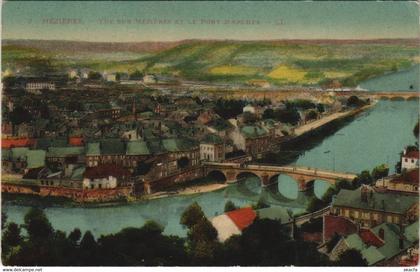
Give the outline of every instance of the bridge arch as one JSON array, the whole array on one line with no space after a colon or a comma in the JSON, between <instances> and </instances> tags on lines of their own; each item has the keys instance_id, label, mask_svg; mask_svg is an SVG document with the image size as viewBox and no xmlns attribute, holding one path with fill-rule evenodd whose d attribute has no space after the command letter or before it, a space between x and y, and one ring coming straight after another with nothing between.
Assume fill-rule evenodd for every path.
<instances>
[{"instance_id":1,"label":"bridge arch","mask_svg":"<svg viewBox=\"0 0 420 272\"><path fill-rule=\"evenodd\" d=\"M406 99L404 97L400 96L394 96L389 99L392 101L403 101Z\"/></svg>"},{"instance_id":2,"label":"bridge arch","mask_svg":"<svg viewBox=\"0 0 420 272\"><path fill-rule=\"evenodd\" d=\"M207 178L216 180L219 183L225 183L227 182L227 178L224 172L223 172L219 170L212 170L208 172L206 176Z\"/></svg>"},{"instance_id":3,"label":"bridge arch","mask_svg":"<svg viewBox=\"0 0 420 272\"><path fill-rule=\"evenodd\" d=\"M298 197L299 189L299 185L296 179L293 177L285 173L280 173L282 174L277 175L277 190L279 194L288 199L293 200L297 199Z\"/></svg>"},{"instance_id":4,"label":"bridge arch","mask_svg":"<svg viewBox=\"0 0 420 272\"><path fill-rule=\"evenodd\" d=\"M409 96L408 98L407 96L407 101L418 101L419 100L419 96Z\"/></svg>"},{"instance_id":5,"label":"bridge arch","mask_svg":"<svg viewBox=\"0 0 420 272\"><path fill-rule=\"evenodd\" d=\"M261 193L262 185L262 178L258 175L252 172L247 171L243 171L243 172L238 173L236 177L236 180L238 184L238 189L242 194L249 195L256 195Z\"/></svg>"}]
</instances>

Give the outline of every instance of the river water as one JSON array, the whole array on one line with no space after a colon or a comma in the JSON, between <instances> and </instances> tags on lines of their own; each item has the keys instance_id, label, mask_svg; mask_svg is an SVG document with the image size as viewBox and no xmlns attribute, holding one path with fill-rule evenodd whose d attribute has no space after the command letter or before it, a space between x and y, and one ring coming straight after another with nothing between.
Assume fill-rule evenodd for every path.
<instances>
[{"instance_id":1,"label":"river water","mask_svg":"<svg viewBox=\"0 0 420 272\"><path fill-rule=\"evenodd\" d=\"M410 69L370 79L360 84L360 87L372 91L420 91L420 66L418 63Z\"/></svg>"},{"instance_id":2,"label":"river water","mask_svg":"<svg viewBox=\"0 0 420 272\"><path fill-rule=\"evenodd\" d=\"M166 234L185 236L187 231L179 224L180 216L187 206L196 201L203 209L206 215L210 217L223 213L223 209L226 201L230 200L239 206L255 203L258 199L262 198L273 205L278 205L295 213L303 212L307 203L307 199L304 194L297 192L297 183L290 178L280 175L278 187L281 193L262 192L255 177L249 177L244 184L234 184L225 189L219 191L196 195L171 197L119 206L91 208L47 207L45 211L53 226L58 229L68 232L78 226L82 231L91 230L95 236L116 232L125 227L140 227L148 220L154 220L163 226ZM376 106L358 116L351 122L339 129L316 145L301 153L294 163L298 165L356 173L366 169L370 170L378 164L387 163L392 171L399 158L399 153L405 145L415 143L415 138L412 131L418 117L418 101L379 101ZM6 201L2 207L6 212L9 220L18 223L23 223L24 214L28 211L29 206L17 205ZM320 181L315 181L315 193L318 197L322 195L328 187L327 183Z\"/></svg>"}]
</instances>

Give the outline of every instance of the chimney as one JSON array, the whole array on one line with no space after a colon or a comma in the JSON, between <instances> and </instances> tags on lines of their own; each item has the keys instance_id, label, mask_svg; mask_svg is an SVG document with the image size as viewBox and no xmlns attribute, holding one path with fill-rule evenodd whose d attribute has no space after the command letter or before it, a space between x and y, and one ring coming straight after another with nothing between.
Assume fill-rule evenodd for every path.
<instances>
[{"instance_id":1,"label":"chimney","mask_svg":"<svg viewBox=\"0 0 420 272\"><path fill-rule=\"evenodd\" d=\"M385 240L385 233L383 228L380 228L379 231L379 235L380 239Z\"/></svg>"},{"instance_id":2,"label":"chimney","mask_svg":"<svg viewBox=\"0 0 420 272\"><path fill-rule=\"evenodd\" d=\"M400 229L399 240L399 248L401 251L404 247L404 229L402 225L403 224L399 224Z\"/></svg>"},{"instance_id":3,"label":"chimney","mask_svg":"<svg viewBox=\"0 0 420 272\"><path fill-rule=\"evenodd\" d=\"M368 201L368 190L366 186L362 186L361 189L361 201L367 203Z\"/></svg>"}]
</instances>

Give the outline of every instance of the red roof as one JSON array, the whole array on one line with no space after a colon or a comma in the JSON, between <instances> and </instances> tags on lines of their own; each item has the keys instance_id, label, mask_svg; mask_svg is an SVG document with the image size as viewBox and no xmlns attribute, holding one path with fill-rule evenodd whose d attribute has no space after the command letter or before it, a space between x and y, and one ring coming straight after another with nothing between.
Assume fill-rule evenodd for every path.
<instances>
[{"instance_id":1,"label":"red roof","mask_svg":"<svg viewBox=\"0 0 420 272\"><path fill-rule=\"evenodd\" d=\"M83 141L83 137L69 137L69 144L73 146L82 146L84 145Z\"/></svg>"},{"instance_id":2,"label":"red roof","mask_svg":"<svg viewBox=\"0 0 420 272\"><path fill-rule=\"evenodd\" d=\"M333 237L335 233L342 236L346 236L350 234L358 232L357 231L357 227L354 223L347 219L343 217L331 215L325 215L324 217L324 221L323 232L324 242L326 242L333 238Z\"/></svg>"},{"instance_id":3,"label":"red roof","mask_svg":"<svg viewBox=\"0 0 420 272\"><path fill-rule=\"evenodd\" d=\"M246 207L244 208L243 208L228 212L226 214L235 224L241 231L247 227L255 220L256 216L256 212L250 207Z\"/></svg>"},{"instance_id":4,"label":"red roof","mask_svg":"<svg viewBox=\"0 0 420 272\"><path fill-rule=\"evenodd\" d=\"M384 245L384 241L382 240L375 234L369 229L360 229L359 234L360 238L362 239L364 243L370 246L380 247Z\"/></svg>"},{"instance_id":5,"label":"red roof","mask_svg":"<svg viewBox=\"0 0 420 272\"><path fill-rule=\"evenodd\" d=\"M406 153L403 157L408 158L409 158L419 159L419 151L410 151Z\"/></svg>"},{"instance_id":6,"label":"red roof","mask_svg":"<svg viewBox=\"0 0 420 272\"><path fill-rule=\"evenodd\" d=\"M30 147L35 145L36 140L32 138L21 138L17 139L2 139L1 142L1 147L4 148L23 147Z\"/></svg>"},{"instance_id":7,"label":"red roof","mask_svg":"<svg viewBox=\"0 0 420 272\"><path fill-rule=\"evenodd\" d=\"M417 184L419 184L419 170L418 168L408 171L405 177L401 176L399 176L391 180L391 182L398 183Z\"/></svg>"},{"instance_id":8,"label":"red roof","mask_svg":"<svg viewBox=\"0 0 420 272\"><path fill-rule=\"evenodd\" d=\"M106 178L110 176L118 178L124 177L128 177L130 176L130 172L119 166L112 164L103 164L105 165L101 165L94 167L89 167L85 169L84 176L85 178L94 179L102 178Z\"/></svg>"}]
</instances>

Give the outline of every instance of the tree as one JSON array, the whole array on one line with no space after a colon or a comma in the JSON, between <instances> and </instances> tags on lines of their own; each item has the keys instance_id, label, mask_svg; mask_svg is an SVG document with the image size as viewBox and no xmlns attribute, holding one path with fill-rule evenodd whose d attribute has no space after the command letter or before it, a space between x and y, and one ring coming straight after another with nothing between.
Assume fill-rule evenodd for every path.
<instances>
[{"instance_id":1,"label":"tree","mask_svg":"<svg viewBox=\"0 0 420 272\"><path fill-rule=\"evenodd\" d=\"M201 218L198 222L191 227L188 233L188 239L194 247L197 243L201 241L204 242L209 242L216 241L217 239L217 231L213 226L210 221L206 218Z\"/></svg>"},{"instance_id":2,"label":"tree","mask_svg":"<svg viewBox=\"0 0 420 272\"><path fill-rule=\"evenodd\" d=\"M23 221L25 222L24 227L29 235L29 239L34 241L39 240L45 240L51 237L53 233L53 229L50 223L45 214L41 209L37 208L31 208L25 216Z\"/></svg>"},{"instance_id":3,"label":"tree","mask_svg":"<svg viewBox=\"0 0 420 272\"><path fill-rule=\"evenodd\" d=\"M274 113L274 115L275 119L283 123L288 123L292 125L296 125L300 120L300 115L297 109L291 105L287 104L286 109L277 109Z\"/></svg>"},{"instance_id":4,"label":"tree","mask_svg":"<svg viewBox=\"0 0 420 272\"><path fill-rule=\"evenodd\" d=\"M88 79L94 80L98 80L102 79L102 75L99 72L91 71L88 74Z\"/></svg>"},{"instance_id":5,"label":"tree","mask_svg":"<svg viewBox=\"0 0 420 272\"><path fill-rule=\"evenodd\" d=\"M318 118L318 114L317 111L313 110L309 110L305 115L305 120L313 120Z\"/></svg>"},{"instance_id":6,"label":"tree","mask_svg":"<svg viewBox=\"0 0 420 272\"><path fill-rule=\"evenodd\" d=\"M354 96L350 96L347 100L347 106L352 107L360 107L366 105L366 104L367 103L362 100L358 98L360 97Z\"/></svg>"},{"instance_id":7,"label":"tree","mask_svg":"<svg viewBox=\"0 0 420 272\"><path fill-rule=\"evenodd\" d=\"M266 208L270 207L270 205L268 205L261 197L256 204L252 205L252 207L254 210Z\"/></svg>"},{"instance_id":8,"label":"tree","mask_svg":"<svg viewBox=\"0 0 420 272\"><path fill-rule=\"evenodd\" d=\"M367 263L365 259L364 260L359 250L353 249L349 249L340 254L338 261L336 263L337 266L354 266L358 267L363 266L367 266Z\"/></svg>"},{"instance_id":9,"label":"tree","mask_svg":"<svg viewBox=\"0 0 420 272\"><path fill-rule=\"evenodd\" d=\"M6 225L7 219L7 215L3 210L1 213L1 228L4 229Z\"/></svg>"},{"instance_id":10,"label":"tree","mask_svg":"<svg viewBox=\"0 0 420 272\"><path fill-rule=\"evenodd\" d=\"M254 114L250 112L244 112L243 115L243 119L244 123L249 124L255 123L257 120L257 116Z\"/></svg>"},{"instance_id":11,"label":"tree","mask_svg":"<svg viewBox=\"0 0 420 272\"><path fill-rule=\"evenodd\" d=\"M328 204L328 203L321 200L314 196L315 197L312 197L308 205L307 210L307 211L311 213L321 209L327 206Z\"/></svg>"},{"instance_id":12,"label":"tree","mask_svg":"<svg viewBox=\"0 0 420 272\"><path fill-rule=\"evenodd\" d=\"M205 215L200 206L199 206L197 202L194 202L182 213L180 221L181 224L189 228L198 223L201 219L205 218Z\"/></svg>"},{"instance_id":13,"label":"tree","mask_svg":"<svg viewBox=\"0 0 420 272\"><path fill-rule=\"evenodd\" d=\"M270 108L269 108L265 110L262 117L264 119L273 119L275 117L274 112L274 110Z\"/></svg>"},{"instance_id":14,"label":"tree","mask_svg":"<svg viewBox=\"0 0 420 272\"><path fill-rule=\"evenodd\" d=\"M238 209L233 202L229 200L230 201L228 201L225 203L224 212L227 212L232 211Z\"/></svg>"},{"instance_id":15,"label":"tree","mask_svg":"<svg viewBox=\"0 0 420 272\"><path fill-rule=\"evenodd\" d=\"M9 117L13 125L19 125L23 123L28 123L32 120L32 116L29 112L29 111L24 108L20 106L18 106L14 108L12 112L10 112Z\"/></svg>"},{"instance_id":16,"label":"tree","mask_svg":"<svg viewBox=\"0 0 420 272\"><path fill-rule=\"evenodd\" d=\"M9 252L10 248L13 247L17 246L21 243L22 239L22 237L20 233L20 228L16 223L12 222L11 222L7 224L7 228L4 231L2 237L2 251L5 252Z\"/></svg>"},{"instance_id":17,"label":"tree","mask_svg":"<svg viewBox=\"0 0 420 272\"><path fill-rule=\"evenodd\" d=\"M413 130L414 137L415 136L418 140L420 131L419 128L419 121L418 121L415 126Z\"/></svg>"},{"instance_id":18,"label":"tree","mask_svg":"<svg viewBox=\"0 0 420 272\"><path fill-rule=\"evenodd\" d=\"M368 185L372 184L373 180L371 175L369 171L367 170L365 170L358 174L354 181L355 183L361 185L359 184L364 184Z\"/></svg>"},{"instance_id":19,"label":"tree","mask_svg":"<svg viewBox=\"0 0 420 272\"><path fill-rule=\"evenodd\" d=\"M80 248L83 250L88 250L90 251L95 249L97 245L97 244L93 235L90 231L86 231L80 243Z\"/></svg>"},{"instance_id":20,"label":"tree","mask_svg":"<svg viewBox=\"0 0 420 272\"><path fill-rule=\"evenodd\" d=\"M132 80L142 80L144 75L143 74L143 73L138 70L135 70L134 72L129 75L129 79Z\"/></svg>"},{"instance_id":21,"label":"tree","mask_svg":"<svg viewBox=\"0 0 420 272\"><path fill-rule=\"evenodd\" d=\"M321 113L325 112L325 108L324 104L318 103L320 104L316 104L318 105L316 106L319 113Z\"/></svg>"},{"instance_id":22,"label":"tree","mask_svg":"<svg viewBox=\"0 0 420 272\"><path fill-rule=\"evenodd\" d=\"M81 237L81 232L79 228L76 228L69 234L68 238L71 242L73 245L77 245Z\"/></svg>"},{"instance_id":23,"label":"tree","mask_svg":"<svg viewBox=\"0 0 420 272\"><path fill-rule=\"evenodd\" d=\"M382 165L377 166L372 170L372 174L371 175L374 180L377 180L388 176L389 171L389 167L385 164L380 164Z\"/></svg>"}]
</instances>

